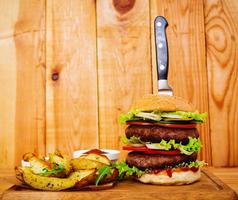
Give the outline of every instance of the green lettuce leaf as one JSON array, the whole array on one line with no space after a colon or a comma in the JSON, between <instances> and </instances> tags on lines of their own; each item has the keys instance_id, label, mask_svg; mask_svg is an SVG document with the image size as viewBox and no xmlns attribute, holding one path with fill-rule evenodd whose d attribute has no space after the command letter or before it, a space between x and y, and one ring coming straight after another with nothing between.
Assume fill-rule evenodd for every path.
<instances>
[{"instance_id":1,"label":"green lettuce leaf","mask_svg":"<svg viewBox=\"0 0 238 200\"><path fill-rule=\"evenodd\" d=\"M160 143L155 143L147 144L146 146L149 148L154 149L165 150L169 150L173 149L174 143L175 145L175 140L169 140L168 142L162 139Z\"/></svg>"},{"instance_id":2,"label":"green lettuce leaf","mask_svg":"<svg viewBox=\"0 0 238 200\"><path fill-rule=\"evenodd\" d=\"M205 118L209 115L205 112L205 113L194 112L176 111L165 112L165 111L145 112L140 112L140 110L132 110L125 114L121 114L119 117L119 123L123 124L127 122L128 121L138 120L147 121L154 121L158 123L163 123L163 122L168 120L172 122L175 122L180 123L177 121L183 121L185 120L189 122L190 121L194 121L200 123L205 122Z\"/></svg>"},{"instance_id":3,"label":"green lettuce leaf","mask_svg":"<svg viewBox=\"0 0 238 200\"><path fill-rule=\"evenodd\" d=\"M109 174L111 175L112 174L111 169L112 169L111 166L105 166L99 170L98 173L97 177L96 178L95 185L98 185L101 180L103 180L104 177Z\"/></svg>"},{"instance_id":4,"label":"green lettuce leaf","mask_svg":"<svg viewBox=\"0 0 238 200\"><path fill-rule=\"evenodd\" d=\"M135 167L136 166L130 167L128 166L125 161L120 162L118 161L113 164L113 167L117 168L119 172L118 180L123 180L123 179L131 176L135 176L139 177L143 175L144 173L149 172L150 172L150 169L147 169L143 171ZM179 164L172 168L187 167L191 168L194 167L202 167L207 165L207 163L203 161L196 161L187 163L184 162ZM171 168L171 166L167 166L167 168Z\"/></svg>"},{"instance_id":5,"label":"green lettuce leaf","mask_svg":"<svg viewBox=\"0 0 238 200\"><path fill-rule=\"evenodd\" d=\"M141 170L135 167L136 166L130 167L128 166L125 161L120 162L118 161L114 163L113 166L114 167L117 169L118 169L119 173L118 179L121 180L122 180L126 177L132 176L135 175L138 177L142 176L144 173L145 172Z\"/></svg>"},{"instance_id":6,"label":"green lettuce leaf","mask_svg":"<svg viewBox=\"0 0 238 200\"><path fill-rule=\"evenodd\" d=\"M196 152L200 151L200 150L202 146L200 139L189 137L189 141L186 145L180 144L182 143L176 144L174 144L174 148L177 149L179 149L181 152L182 153L186 155L190 155L194 152Z\"/></svg>"},{"instance_id":7,"label":"green lettuce leaf","mask_svg":"<svg viewBox=\"0 0 238 200\"><path fill-rule=\"evenodd\" d=\"M204 161L193 161L195 162L186 163L184 162L179 164L175 166L176 168L181 167L190 167L188 168L197 167L202 167L207 165L208 164Z\"/></svg>"},{"instance_id":8,"label":"green lettuce leaf","mask_svg":"<svg viewBox=\"0 0 238 200\"><path fill-rule=\"evenodd\" d=\"M202 146L201 142L199 138L197 139L198 138L187 137L189 138L189 142L188 143L184 145L180 142L181 143L175 143L175 140L172 139L167 142L168 141L163 140L162 139L160 143L154 143L146 145L147 147L161 150L165 150L178 149L180 150L182 154L189 155L193 154L192 153L200 151L200 150Z\"/></svg>"},{"instance_id":9,"label":"green lettuce leaf","mask_svg":"<svg viewBox=\"0 0 238 200\"><path fill-rule=\"evenodd\" d=\"M205 122L205 118L209 115L205 112L206 113L200 113L196 111L197 112L191 112L179 111L175 111L173 112L161 112L161 116L163 117L167 117L172 116L181 117L181 119L188 119L195 120L197 122Z\"/></svg>"},{"instance_id":10,"label":"green lettuce leaf","mask_svg":"<svg viewBox=\"0 0 238 200\"><path fill-rule=\"evenodd\" d=\"M139 118L135 116L137 115L135 114L137 114L141 111L139 110L133 110L129 111L129 112L125 114L121 114L119 117L118 122L119 120L119 123L123 124L127 122L128 121L135 120Z\"/></svg>"},{"instance_id":11,"label":"green lettuce leaf","mask_svg":"<svg viewBox=\"0 0 238 200\"><path fill-rule=\"evenodd\" d=\"M124 134L122 137L121 135L121 139L120 137L122 143L125 144L129 144L127 145L134 144L145 144L145 142L141 141L140 137L134 136L133 136L128 139Z\"/></svg>"}]
</instances>

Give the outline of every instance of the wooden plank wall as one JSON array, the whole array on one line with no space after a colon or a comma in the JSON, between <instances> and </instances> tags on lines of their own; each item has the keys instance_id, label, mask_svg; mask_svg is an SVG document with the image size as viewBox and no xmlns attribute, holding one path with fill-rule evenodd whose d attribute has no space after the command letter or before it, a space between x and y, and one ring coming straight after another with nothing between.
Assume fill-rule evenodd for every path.
<instances>
[{"instance_id":1,"label":"wooden plank wall","mask_svg":"<svg viewBox=\"0 0 238 200\"><path fill-rule=\"evenodd\" d=\"M47 55L46 60L47 71L46 76L46 117L47 121L46 126L46 148L47 152L52 152L56 148L66 152L72 152L74 149L98 147L98 108L97 85L96 43L96 21L95 10L96 6L94 0L80 1L50 0L47 1L46 48Z\"/></svg>"},{"instance_id":2,"label":"wooden plank wall","mask_svg":"<svg viewBox=\"0 0 238 200\"><path fill-rule=\"evenodd\" d=\"M104 0L100 1L97 1L97 42L98 46L97 50L98 56L98 79L99 115L99 121L100 143L101 148L119 148L119 135L122 134L125 127L118 125L118 117L122 112L126 112L132 101L144 94L151 93L152 89L151 82L151 70L150 47L150 39L149 2L144 0L132 1L121 1L115 0L113 1Z\"/></svg>"},{"instance_id":3,"label":"wooden plank wall","mask_svg":"<svg viewBox=\"0 0 238 200\"><path fill-rule=\"evenodd\" d=\"M238 138L238 19L238 0L210 0L205 2L205 20L207 56L207 66L209 85L208 83L209 98L211 137L211 142L213 161L214 166L233 166L238 165L238 144L237 146Z\"/></svg>"},{"instance_id":4,"label":"wooden plank wall","mask_svg":"<svg viewBox=\"0 0 238 200\"><path fill-rule=\"evenodd\" d=\"M21 159L23 152L30 151L45 154L45 63L45 1L42 0L22 1L15 0L10 3L7 1L0 1L0 7L3 12L0 16L0 67L1 71L0 76L0 131L0 168L5 168L12 167Z\"/></svg>"},{"instance_id":5,"label":"wooden plank wall","mask_svg":"<svg viewBox=\"0 0 238 200\"><path fill-rule=\"evenodd\" d=\"M153 28L153 21L156 15L162 15L166 17L169 23L167 31L170 59L169 81L173 88L176 95L183 97L194 103L201 112L207 111L209 115L207 122L199 127L204 147L199 157L216 166L238 166L238 50L238 1L234 0L101 0L14 0L10 1L0 0L1 13L0 18L0 147L0 169L12 167L19 163L22 154L28 151L44 154L58 148L68 153L80 148L91 148L95 147L120 149L119 137L123 132L125 127L118 124L117 119L119 114L126 111L134 100L147 93L157 92L155 64L155 54Z\"/></svg>"}]
</instances>

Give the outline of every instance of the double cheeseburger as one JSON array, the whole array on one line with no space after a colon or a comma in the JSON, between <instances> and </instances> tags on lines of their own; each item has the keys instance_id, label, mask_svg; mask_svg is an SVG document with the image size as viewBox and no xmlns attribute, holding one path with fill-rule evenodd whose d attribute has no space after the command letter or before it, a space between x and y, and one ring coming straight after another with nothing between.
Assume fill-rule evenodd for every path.
<instances>
[{"instance_id":1,"label":"double cheeseburger","mask_svg":"<svg viewBox=\"0 0 238 200\"><path fill-rule=\"evenodd\" d=\"M177 185L190 184L200 179L200 167L206 163L197 160L197 155L202 145L199 137L199 133L196 127L197 123L202 123L207 115L207 113L198 113L191 104L179 97L163 95L147 95L135 103L127 114L120 115L120 122L128 125L125 131L125 136L122 136L122 142L124 143L123 150L129 150L125 164L133 175L141 182L162 185Z\"/></svg>"}]
</instances>

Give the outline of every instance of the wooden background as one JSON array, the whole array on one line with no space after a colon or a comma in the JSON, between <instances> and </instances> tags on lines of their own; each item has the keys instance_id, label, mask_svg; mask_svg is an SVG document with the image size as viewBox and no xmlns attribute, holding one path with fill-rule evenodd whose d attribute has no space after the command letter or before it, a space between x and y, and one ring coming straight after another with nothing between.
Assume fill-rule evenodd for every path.
<instances>
[{"instance_id":1,"label":"wooden background","mask_svg":"<svg viewBox=\"0 0 238 200\"><path fill-rule=\"evenodd\" d=\"M18 164L23 153L31 151L41 154L53 151L58 148L68 153L81 148L107 148L120 149L119 136L124 133L124 127L118 124L117 119L119 114L127 111L132 101L147 93L157 93L153 25L154 16L161 15L166 17L169 23L167 31L170 59L169 81L173 88L176 95L183 97L194 103L200 112L209 112L209 117L207 122L199 127L204 146L200 158L215 166L238 166L238 0L232 0L92 0L0 0L0 159L0 169L11 168Z\"/></svg>"}]
</instances>

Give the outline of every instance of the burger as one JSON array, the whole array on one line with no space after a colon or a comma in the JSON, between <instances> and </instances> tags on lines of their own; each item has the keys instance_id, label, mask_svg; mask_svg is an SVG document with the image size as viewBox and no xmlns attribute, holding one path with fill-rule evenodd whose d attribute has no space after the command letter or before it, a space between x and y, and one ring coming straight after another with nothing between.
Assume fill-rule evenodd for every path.
<instances>
[{"instance_id":1,"label":"burger","mask_svg":"<svg viewBox=\"0 0 238 200\"><path fill-rule=\"evenodd\" d=\"M185 100L177 96L159 95L147 95L133 104L129 112L120 116L119 121L127 125L124 136L120 137L124 144L123 149L129 151L125 163L118 166L120 173L132 175L141 182L146 183L164 185L178 185L189 184L199 180L201 176L200 169L206 162L197 160L198 153L202 146L201 142L199 138L199 133L196 127L198 123L203 123L208 113L200 113L194 109L193 105L192 105Z\"/></svg>"}]
</instances>

